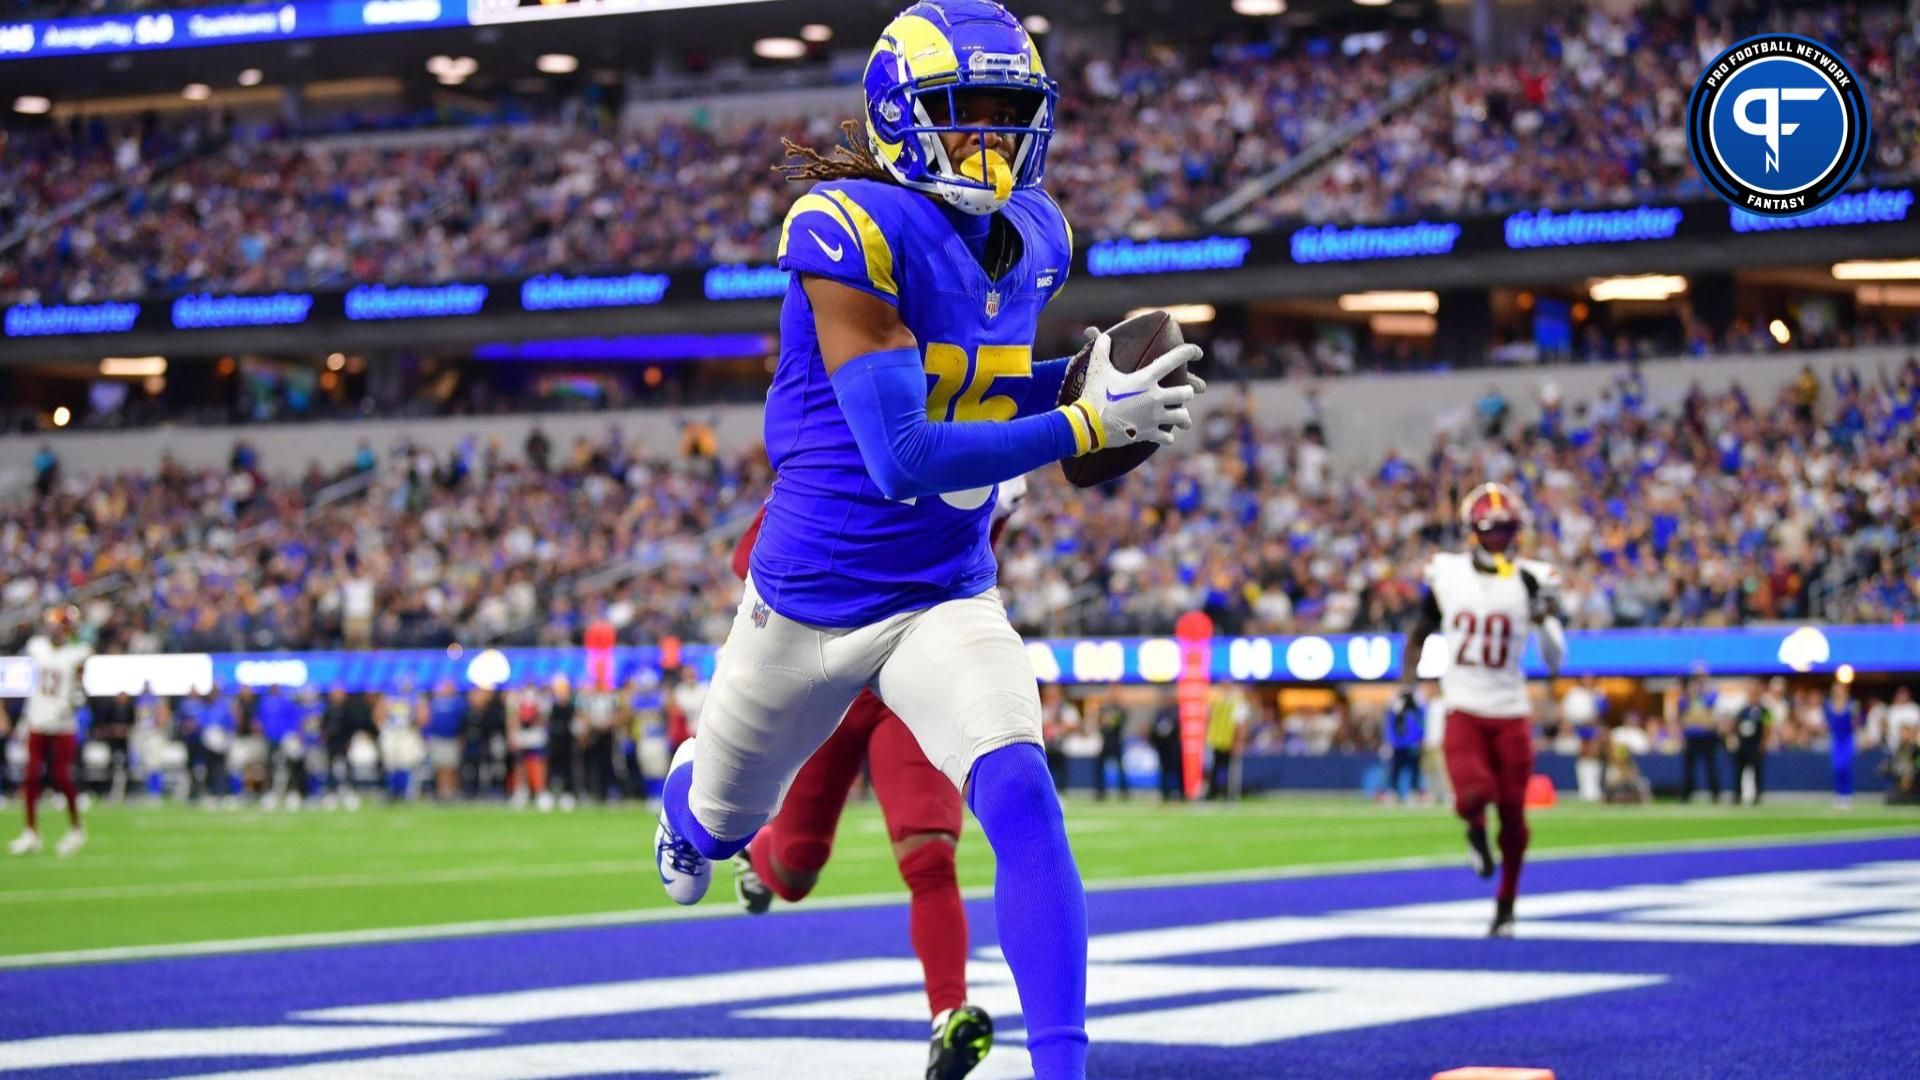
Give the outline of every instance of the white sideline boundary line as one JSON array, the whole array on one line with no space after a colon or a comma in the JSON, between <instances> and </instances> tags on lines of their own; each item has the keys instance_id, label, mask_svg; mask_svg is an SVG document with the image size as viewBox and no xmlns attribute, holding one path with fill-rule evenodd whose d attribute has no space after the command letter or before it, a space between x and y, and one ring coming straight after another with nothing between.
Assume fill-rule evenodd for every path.
<instances>
[{"instance_id":1,"label":"white sideline boundary line","mask_svg":"<svg viewBox=\"0 0 1920 1080\"><path fill-rule=\"evenodd\" d=\"M689 908L670 907L559 916L530 917L382 929L262 936L249 938L49 952L0 957L0 970L313 948L392 943L499 934L631 925L680 920L748 917L731 903L705 903ZM1231 884L1451 866L1463 862L1458 854L1307 864L1285 867L1112 878L1086 883L1088 893L1215 884ZM1529 861L1559 861L1627 855L1768 848L1920 837L1920 825L1825 832L1798 833L1756 837L1597 845L1529 852ZM810 899L803 905L809 910L860 908L906 903L897 892ZM961 890L966 899L990 899L991 887L975 887ZM781 903L774 910L800 907Z\"/></svg>"}]
</instances>

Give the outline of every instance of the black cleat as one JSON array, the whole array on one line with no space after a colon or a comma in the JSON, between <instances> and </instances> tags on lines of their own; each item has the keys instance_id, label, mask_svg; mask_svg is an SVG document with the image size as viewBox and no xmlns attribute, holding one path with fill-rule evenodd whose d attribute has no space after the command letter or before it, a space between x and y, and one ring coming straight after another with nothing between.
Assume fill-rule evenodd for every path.
<instances>
[{"instance_id":1,"label":"black cleat","mask_svg":"<svg viewBox=\"0 0 1920 1080\"><path fill-rule=\"evenodd\" d=\"M1495 871L1495 863L1489 844L1486 829L1482 826L1468 828L1466 836L1470 851L1470 866L1476 875L1483 879L1491 878Z\"/></svg>"},{"instance_id":2,"label":"black cleat","mask_svg":"<svg viewBox=\"0 0 1920 1080\"><path fill-rule=\"evenodd\" d=\"M733 857L735 893L746 913L758 915L768 912L775 895L753 867L751 856L747 850L742 850Z\"/></svg>"},{"instance_id":3,"label":"black cleat","mask_svg":"<svg viewBox=\"0 0 1920 1080\"><path fill-rule=\"evenodd\" d=\"M1502 899L1496 901L1496 914L1488 932L1488 938L1514 938L1514 901Z\"/></svg>"},{"instance_id":4,"label":"black cleat","mask_svg":"<svg viewBox=\"0 0 1920 1080\"><path fill-rule=\"evenodd\" d=\"M969 1003L934 1018L930 1052L925 1076L927 1080L960 1080L973 1070L988 1054L993 1044L993 1025L991 1017L982 1009Z\"/></svg>"}]
</instances>

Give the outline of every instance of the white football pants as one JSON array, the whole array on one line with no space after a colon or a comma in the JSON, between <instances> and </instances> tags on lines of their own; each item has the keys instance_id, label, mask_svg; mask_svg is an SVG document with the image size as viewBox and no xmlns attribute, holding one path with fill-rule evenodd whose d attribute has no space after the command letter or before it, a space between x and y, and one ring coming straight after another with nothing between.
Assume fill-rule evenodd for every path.
<instances>
[{"instance_id":1,"label":"white football pants","mask_svg":"<svg viewBox=\"0 0 1920 1080\"><path fill-rule=\"evenodd\" d=\"M851 629L813 627L787 619L764 604L749 578L695 728L698 741L688 805L699 822L717 839L738 839L764 824L776 813L794 776L837 726L855 697L869 685L906 724L931 762L960 788L978 757L1012 743L1041 743L1041 714L1035 676L1023 642L1012 628L996 589Z\"/></svg>"}]
</instances>

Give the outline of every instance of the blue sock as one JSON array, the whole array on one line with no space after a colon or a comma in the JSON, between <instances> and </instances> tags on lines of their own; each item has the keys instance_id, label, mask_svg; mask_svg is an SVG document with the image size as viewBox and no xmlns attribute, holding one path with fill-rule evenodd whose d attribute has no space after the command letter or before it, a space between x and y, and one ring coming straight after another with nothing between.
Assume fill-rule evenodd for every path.
<instances>
[{"instance_id":1,"label":"blue sock","mask_svg":"<svg viewBox=\"0 0 1920 1080\"><path fill-rule=\"evenodd\" d=\"M972 770L968 801L996 855L995 912L1000 946L1012 972L1022 1006L1036 1080L1084 1080L1086 1069L1087 914L1083 887L1068 842L1062 813L1040 745L1021 743L994 750L977 760Z\"/></svg>"},{"instance_id":2,"label":"blue sock","mask_svg":"<svg viewBox=\"0 0 1920 1080\"><path fill-rule=\"evenodd\" d=\"M669 826L682 837L688 840L707 859L715 861L728 859L747 847L758 829L737 840L723 840L712 836L691 811L688 801L693 773L693 764L687 761L669 774L663 786L663 805Z\"/></svg>"}]
</instances>

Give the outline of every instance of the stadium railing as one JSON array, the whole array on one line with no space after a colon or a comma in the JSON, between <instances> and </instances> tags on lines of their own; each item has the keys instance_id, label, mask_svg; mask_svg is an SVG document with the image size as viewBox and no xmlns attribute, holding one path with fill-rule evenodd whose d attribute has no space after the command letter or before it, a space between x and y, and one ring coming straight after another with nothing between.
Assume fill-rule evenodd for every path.
<instances>
[{"instance_id":1,"label":"stadium railing","mask_svg":"<svg viewBox=\"0 0 1920 1080\"><path fill-rule=\"evenodd\" d=\"M1451 68L1436 68L1392 96L1375 110L1352 118L1327 136L1271 170L1248 181L1203 211L1200 218L1208 226L1219 227L1272 191L1312 171L1344 150L1353 140L1424 98L1439 84L1451 78Z\"/></svg>"}]
</instances>

